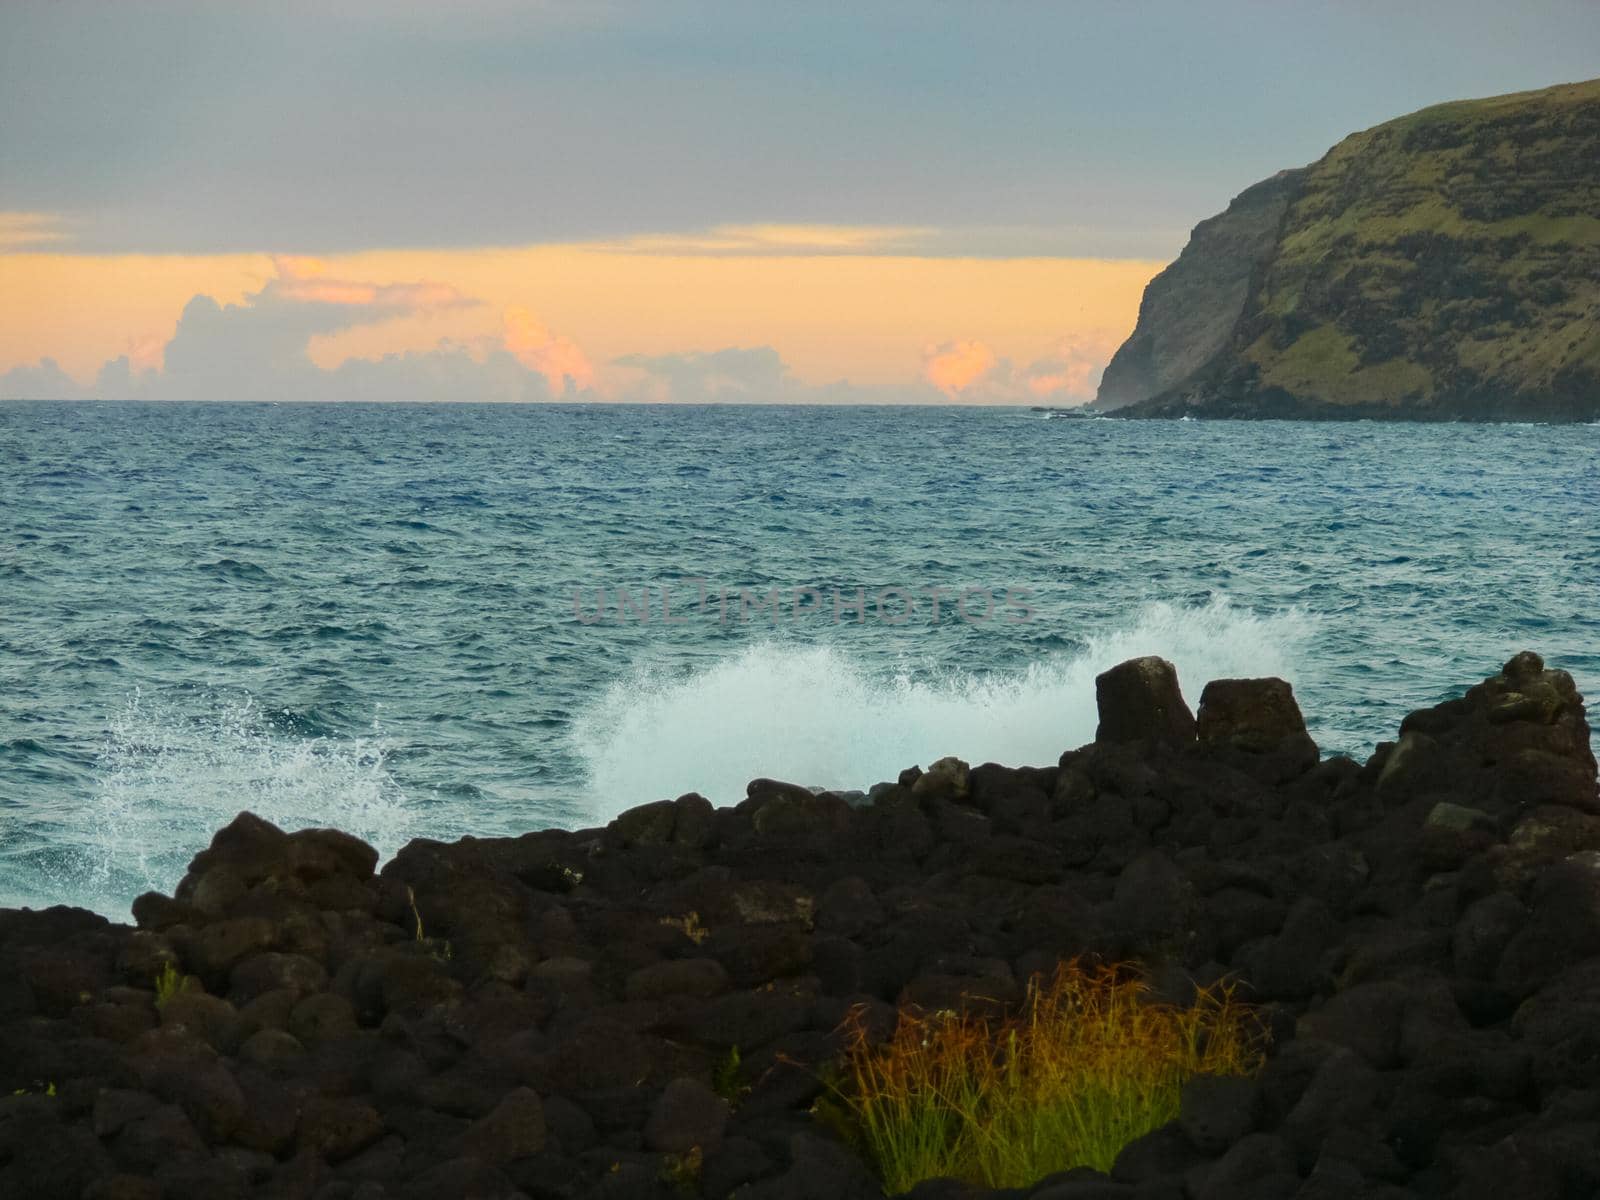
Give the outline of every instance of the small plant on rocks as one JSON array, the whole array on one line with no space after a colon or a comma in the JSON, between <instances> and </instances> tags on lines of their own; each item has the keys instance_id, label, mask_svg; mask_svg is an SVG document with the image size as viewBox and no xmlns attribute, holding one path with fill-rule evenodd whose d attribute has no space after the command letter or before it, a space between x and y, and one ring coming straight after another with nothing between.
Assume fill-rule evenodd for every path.
<instances>
[{"instance_id":1,"label":"small plant on rocks","mask_svg":"<svg viewBox=\"0 0 1600 1200\"><path fill-rule=\"evenodd\" d=\"M1145 984L1125 967L1086 967L1073 961L1031 982L1020 1013L1004 1019L945 1011L929 1015L903 1009L888 1044L872 1044L861 1011L847 1020L842 1083L835 1085L838 1106L893 1195L909 1190L923 1179L947 1176L990 1187L1022 1187L1056 1172L1084 1165L1107 1172L1122 1147L1177 1116L1183 1082L1197 1075L1248 1075L1260 1070L1265 1055L1261 1021L1225 984L1202 990L1189 1008L1150 1001Z\"/></svg>"},{"instance_id":2,"label":"small plant on rocks","mask_svg":"<svg viewBox=\"0 0 1600 1200\"><path fill-rule=\"evenodd\" d=\"M175 963L167 961L154 979L156 996L155 1001L158 1008L164 1008L167 1003L180 993L198 986L198 981L180 972Z\"/></svg>"},{"instance_id":3,"label":"small plant on rocks","mask_svg":"<svg viewBox=\"0 0 1600 1200\"><path fill-rule=\"evenodd\" d=\"M741 1085L739 1075L742 1061L738 1046L732 1046L726 1056L714 1065L712 1076L712 1088L731 1108L735 1107L749 1089Z\"/></svg>"}]
</instances>

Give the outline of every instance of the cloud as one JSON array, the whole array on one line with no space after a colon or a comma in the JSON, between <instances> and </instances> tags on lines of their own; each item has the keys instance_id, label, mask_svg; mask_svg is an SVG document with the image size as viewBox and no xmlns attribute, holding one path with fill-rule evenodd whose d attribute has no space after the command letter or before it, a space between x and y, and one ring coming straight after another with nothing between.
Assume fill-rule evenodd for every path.
<instances>
[{"instance_id":1,"label":"cloud","mask_svg":"<svg viewBox=\"0 0 1600 1200\"><path fill-rule=\"evenodd\" d=\"M463 295L451 285L428 281L382 284L329 277L327 265L314 258L291 256L273 256L273 262L279 278L268 283L261 296L293 302L357 307L374 312L407 314L473 306L477 301Z\"/></svg>"},{"instance_id":2,"label":"cloud","mask_svg":"<svg viewBox=\"0 0 1600 1200\"><path fill-rule=\"evenodd\" d=\"M569 338L553 334L526 308L519 306L508 307L503 316L504 327L503 340L505 349L526 367L542 376L553 393L558 395L593 388L595 379L593 367L581 349Z\"/></svg>"},{"instance_id":3,"label":"cloud","mask_svg":"<svg viewBox=\"0 0 1600 1200\"><path fill-rule=\"evenodd\" d=\"M1088 400L1118 338L1103 329L1063 338L1020 366L977 337L957 338L925 346L920 363L909 357L905 384L858 385L844 379L820 383L798 377L774 346L758 344L669 353L623 355L597 366L575 340L548 327L533 310L515 304L503 308L499 332L376 357L324 358L329 334L480 303L451 284L429 280L393 282L348 277L311 258L275 257L274 275L237 303L222 303L202 293L188 299L170 337L129 340L121 354L102 365L91 385L79 384L50 359L0 375L0 397L279 401L533 401L561 399L672 403L899 404L993 404L1070 403ZM383 328L361 338L366 346L381 346L387 334Z\"/></svg>"},{"instance_id":4,"label":"cloud","mask_svg":"<svg viewBox=\"0 0 1600 1200\"><path fill-rule=\"evenodd\" d=\"M1049 354L1034 362L1019 373L1018 381L1029 395L1039 400L1064 400L1072 402L1086 402L1093 399L1106 365L1123 338L1107 330L1091 330L1060 341Z\"/></svg>"},{"instance_id":5,"label":"cloud","mask_svg":"<svg viewBox=\"0 0 1600 1200\"><path fill-rule=\"evenodd\" d=\"M763 345L656 355L631 354L615 359L608 365L626 370L632 377L618 385L615 398L631 402L662 403L709 403L846 405L853 404L938 404L941 394L919 382L903 386L855 384L845 379L813 384L795 376L776 348Z\"/></svg>"},{"instance_id":6,"label":"cloud","mask_svg":"<svg viewBox=\"0 0 1600 1200\"><path fill-rule=\"evenodd\" d=\"M50 358L0 375L0 398L73 398L272 401L533 401L590 395L595 373L583 351L570 339L550 331L527 309L507 309L503 334L470 344L446 341L427 351L348 360L329 370L318 366L308 355L313 338L364 324L479 303L448 284L429 282L381 283L332 277L316 259L281 257L274 260L276 275L241 303L222 305L208 295L194 295L185 306L170 339L131 342L126 353L103 364L91 388L79 385Z\"/></svg>"},{"instance_id":7,"label":"cloud","mask_svg":"<svg viewBox=\"0 0 1600 1200\"><path fill-rule=\"evenodd\" d=\"M565 398L567 393L554 393L545 377L502 348L481 349L458 343L445 343L430 351L386 355L377 359L351 358L323 375L320 385L324 399L369 402L444 402L457 401L523 403Z\"/></svg>"},{"instance_id":8,"label":"cloud","mask_svg":"<svg viewBox=\"0 0 1600 1200\"><path fill-rule=\"evenodd\" d=\"M643 232L597 241L581 241L574 244L585 251L646 256L717 257L780 257L859 256L980 259L1088 258L1107 259L1156 258L1163 265L1180 251L1188 236L1187 226L1170 225L1154 229L1139 221L1124 226L1109 222L1093 225L1036 224L999 226L965 223L947 226L913 225L854 225L775 223L725 224L690 232Z\"/></svg>"},{"instance_id":9,"label":"cloud","mask_svg":"<svg viewBox=\"0 0 1600 1200\"><path fill-rule=\"evenodd\" d=\"M1000 361L988 344L975 340L956 340L925 348L922 373L924 379L947 395L953 397L965 391L994 372Z\"/></svg>"},{"instance_id":10,"label":"cloud","mask_svg":"<svg viewBox=\"0 0 1600 1200\"><path fill-rule=\"evenodd\" d=\"M649 356L634 354L613 360L613 365L633 369L643 375L627 393L630 399L654 402L726 402L745 403L776 402L799 397L806 389L791 374L777 351L767 346Z\"/></svg>"},{"instance_id":11,"label":"cloud","mask_svg":"<svg viewBox=\"0 0 1600 1200\"><path fill-rule=\"evenodd\" d=\"M33 212L0 211L0 253L37 249L70 240L71 235L59 228L61 219L50 213Z\"/></svg>"},{"instance_id":12,"label":"cloud","mask_svg":"<svg viewBox=\"0 0 1600 1200\"><path fill-rule=\"evenodd\" d=\"M913 254L936 231L927 227L769 224L720 225L699 233L675 234L641 234L614 241L588 245L588 249L622 253L671 256L748 256L771 257L794 256Z\"/></svg>"},{"instance_id":13,"label":"cloud","mask_svg":"<svg viewBox=\"0 0 1600 1200\"><path fill-rule=\"evenodd\" d=\"M996 354L987 344L973 339L953 340L925 348L922 377L948 397L970 403L1040 403L1081 404L1092 400L1105 366L1122 338L1110 330L1092 329L1064 337L1039 358L1019 367Z\"/></svg>"},{"instance_id":14,"label":"cloud","mask_svg":"<svg viewBox=\"0 0 1600 1200\"><path fill-rule=\"evenodd\" d=\"M82 398L84 390L60 368L55 359L45 356L35 365L18 365L0 376L0 399L53 400Z\"/></svg>"}]
</instances>

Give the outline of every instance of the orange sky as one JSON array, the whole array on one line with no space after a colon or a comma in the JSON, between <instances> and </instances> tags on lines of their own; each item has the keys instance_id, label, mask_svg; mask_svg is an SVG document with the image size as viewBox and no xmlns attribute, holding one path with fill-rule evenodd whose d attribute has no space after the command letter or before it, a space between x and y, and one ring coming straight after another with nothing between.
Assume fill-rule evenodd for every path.
<instances>
[{"instance_id":1,"label":"orange sky","mask_svg":"<svg viewBox=\"0 0 1600 1200\"><path fill-rule=\"evenodd\" d=\"M311 261L247 254L208 256L98 256L48 252L0 253L0 372L49 356L85 385L105 361L127 353L137 367L157 365L184 304L197 293L237 305L275 279L286 297L353 303L390 284L395 316L311 339L311 358L326 369L348 358L433 349L445 338L473 345L509 337L508 312L534 322L587 359L600 394L615 394L630 373L611 361L627 354L660 355L771 345L801 382L814 386L844 379L858 386L907 386L926 380L954 395L990 361L1009 360L1019 367L1058 355L1062 347L1102 362L1132 327L1144 285L1163 264L1154 261L1051 258L958 258L872 251L895 248L907 231L772 226L713 231L697 238L638 238L610 246L574 244L480 249L369 251ZM468 298L475 303L432 306L426 299L436 293Z\"/></svg>"}]
</instances>

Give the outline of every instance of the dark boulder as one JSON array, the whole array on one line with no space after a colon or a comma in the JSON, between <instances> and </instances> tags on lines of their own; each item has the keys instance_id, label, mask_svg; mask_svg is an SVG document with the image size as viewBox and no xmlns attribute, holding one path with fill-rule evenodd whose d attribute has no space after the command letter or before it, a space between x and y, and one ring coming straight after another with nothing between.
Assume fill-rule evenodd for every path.
<instances>
[{"instance_id":1,"label":"dark boulder","mask_svg":"<svg viewBox=\"0 0 1600 1200\"><path fill-rule=\"evenodd\" d=\"M1580 856L1548 867L1532 884L1527 921L1510 938L1496 968L1495 982L1509 994L1518 997L1527 997L1569 965L1600 953L1600 857Z\"/></svg>"},{"instance_id":2,"label":"dark boulder","mask_svg":"<svg viewBox=\"0 0 1600 1200\"><path fill-rule=\"evenodd\" d=\"M544 1149L547 1133L543 1106L538 1094L524 1086L507 1092L490 1112L472 1124L462 1136L461 1148L464 1153L490 1166L503 1166L517 1159L530 1157Z\"/></svg>"},{"instance_id":3,"label":"dark boulder","mask_svg":"<svg viewBox=\"0 0 1600 1200\"><path fill-rule=\"evenodd\" d=\"M698 1080L680 1077L670 1082L652 1108L643 1130L644 1142L649 1149L663 1153L682 1154L697 1148L703 1154L713 1153L720 1147L729 1116L728 1106L722 1097Z\"/></svg>"},{"instance_id":4,"label":"dark boulder","mask_svg":"<svg viewBox=\"0 0 1600 1200\"><path fill-rule=\"evenodd\" d=\"M369 1104L351 1097L314 1097L306 1103L298 1123L297 1144L301 1149L315 1153L330 1163L338 1163L362 1151L382 1137L385 1129L381 1115Z\"/></svg>"},{"instance_id":5,"label":"dark boulder","mask_svg":"<svg viewBox=\"0 0 1600 1200\"><path fill-rule=\"evenodd\" d=\"M735 1194L741 1186L770 1174L774 1168L772 1160L758 1142L742 1136L732 1136L724 1139L719 1149L703 1156L701 1176L702 1188L706 1196L729 1196Z\"/></svg>"},{"instance_id":6,"label":"dark boulder","mask_svg":"<svg viewBox=\"0 0 1600 1200\"><path fill-rule=\"evenodd\" d=\"M1341 1126L1361 1127L1377 1120L1376 1106L1381 1095L1382 1081L1378 1071L1365 1059L1351 1050L1338 1047L1324 1059L1279 1130L1296 1152L1300 1164L1308 1168L1314 1163L1322 1143L1333 1130Z\"/></svg>"},{"instance_id":7,"label":"dark boulder","mask_svg":"<svg viewBox=\"0 0 1600 1200\"><path fill-rule=\"evenodd\" d=\"M1195 1200L1275 1200L1293 1194L1300 1182L1294 1153L1282 1137L1268 1133L1251 1133L1235 1144L1216 1162L1193 1170L1189 1173L1190 1191Z\"/></svg>"},{"instance_id":8,"label":"dark boulder","mask_svg":"<svg viewBox=\"0 0 1600 1200\"><path fill-rule=\"evenodd\" d=\"M1261 1101L1258 1084L1252 1078L1233 1076L1198 1076L1186 1082L1181 1093L1179 1125L1196 1149L1206 1154L1219 1154L1254 1130L1260 1118Z\"/></svg>"},{"instance_id":9,"label":"dark boulder","mask_svg":"<svg viewBox=\"0 0 1600 1200\"><path fill-rule=\"evenodd\" d=\"M1403 1017L1407 1003L1407 990L1396 982L1366 983L1338 992L1319 1008L1300 1019L1299 1036L1318 1039L1353 1050L1375 1068L1386 1069L1397 1066Z\"/></svg>"},{"instance_id":10,"label":"dark boulder","mask_svg":"<svg viewBox=\"0 0 1600 1200\"><path fill-rule=\"evenodd\" d=\"M671 842L677 821L677 808L672 800L661 800L636 807L625 811L614 818L608 828L615 836L619 845L624 848L651 845L665 845Z\"/></svg>"},{"instance_id":11,"label":"dark boulder","mask_svg":"<svg viewBox=\"0 0 1600 1200\"><path fill-rule=\"evenodd\" d=\"M713 958L687 958L664 961L641 967L627 976L624 991L629 1000L657 1000L668 997L708 998L722 993L729 988L729 977L725 968Z\"/></svg>"},{"instance_id":12,"label":"dark boulder","mask_svg":"<svg viewBox=\"0 0 1600 1200\"><path fill-rule=\"evenodd\" d=\"M51 1103L13 1105L10 1112L0 1115L0 1195L55 1200L78 1200L97 1178L114 1173L114 1163L93 1133L84 1126L63 1122Z\"/></svg>"},{"instance_id":13,"label":"dark boulder","mask_svg":"<svg viewBox=\"0 0 1600 1200\"><path fill-rule=\"evenodd\" d=\"M739 1192L740 1200L880 1200L883 1189L858 1158L835 1141L812 1133L795 1133L789 1143L790 1169L782 1176L748 1185Z\"/></svg>"},{"instance_id":14,"label":"dark boulder","mask_svg":"<svg viewBox=\"0 0 1600 1200\"><path fill-rule=\"evenodd\" d=\"M1131 862L1118 877L1112 899L1104 914L1105 924L1112 935L1121 938L1129 953L1137 956L1159 949L1181 954L1194 936L1198 902L1193 885L1167 855L1160 851L1150 851Z\"/></svg>"},{"instance_id":15,"label":"dark boulder","mask_svg":"<svg viewBox=\"0 0 1600 1200\"><path fill-rule=\"evenodd\" d=\"M817 902L816 923L818 929L847 937L854 937L882 924L885 918L884 911L869 883L858 876L848 876L834 882L819 897Z\"/></svg>"},{"instance_id":16,"label":"dark boulder","mask_svg":"<svg viewBox=\"0 0 1600 1200\"><path fill-rule=\"evenodd\" d=\"M736 810L742 815L747 816L756 835L765 839L807 839L813 842L820 842L848 832L851 827L853 811L844 799L833 793L818 792L796 785L768 779L755 779L747 787L747 798Z\"/></svg>"},{"instance_id":17,"label":"dark boulder","mask_svg":"<svg viewBox=\"0 0 1600 1200\"><path fill-rule=\"evenodd\" d=\"M1600 811L1596 788L1596 771L1582 699L1567 672L1547 669L1538 655L1524 651L1507 662L1500 673L1468 690L1464 696L1412 713L1401 724L1401 739L1382 766L1378 786L1392 803L1424 793L1479 809L1506 821L1542 805L1559 805L1591 812Z\"/></svg>"},{"instance_id":18,"label":"dark boulder","mask_svg":"<svg viewBox=\"0 0 1600 1200\"><path fill-rule=\"evenodd\" d=\"M911 795L922 803L943 802L953 804L967 804L971 798L971 770L966 762L952 755L935 761L917 777L910 787Z\"/></svg>"},{"instance_id":19,"label":"dark boulder","mask_svg":"<svg viewBox=\"0 0 1600 1200\"><path fill-rule=\"evenodd\" d=\"M1199 741L1205 748L1254 777L1273 784L1289 781L1315 766L1320 754L1308 731L1289 682L1276 678L1212 680L1203 689L1195 724Z\"/></svg>"},{"instance_id":20,"label":"dark boulder","mask_svg":"<svg viewBox=\"0 0 1600 1200\"><path fill-rule=\"evenodd\" d=\"M1095 737L1097 743L1144 743L1156 746L1179 747L1192 743L1196 737L1195 719L1182 695L1174 665L1166 660L1154 656L1127 660L1096 677L1096 691L1099 719Z\"/></svg>"},{"instance_id":21,"label":"dark boulder","mask_svg":"<svg viewBox=\"0 0 1600 1200\"><path fill-rule=\"evenodd\" d=\"M1205 1161L1205 1156L1197 1150L1177 1123L1169 1123L1137 1138L1125 1146L1118 1154L1110 1174L1115 1181L1136 1185L1148 1185L1176 1177Z\"/></svg>"}]
</instances>

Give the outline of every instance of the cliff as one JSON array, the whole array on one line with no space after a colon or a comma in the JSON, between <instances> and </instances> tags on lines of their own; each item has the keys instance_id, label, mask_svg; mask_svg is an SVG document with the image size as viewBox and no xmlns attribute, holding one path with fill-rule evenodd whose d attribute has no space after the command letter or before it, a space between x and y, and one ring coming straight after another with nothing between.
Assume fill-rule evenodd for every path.
<instances>
[{"instance_id":1,"label":"cliff","mask_svg":"<svg viewBox=\"0 0 1600 1200\"><path fill-rule=\"evenodd\" d=\"M1600 417L1600 79L1527 93L1440 105L1352 135L1307 168L1282 173L1241 193L1223 214L1197 225L1184 252L1147 287L1135 331L1109 363L1095 404L1129 416L1325 417L1504 420L1590 420Z\"/></svg>"}]
</instances>

